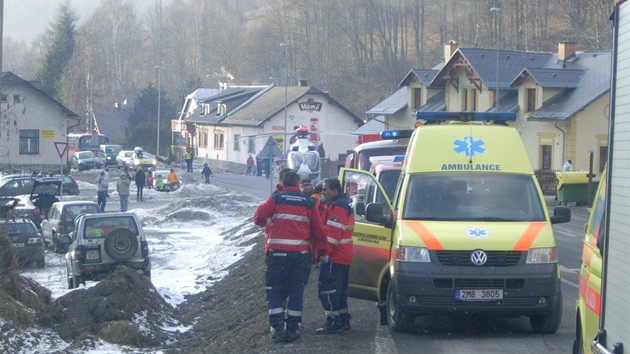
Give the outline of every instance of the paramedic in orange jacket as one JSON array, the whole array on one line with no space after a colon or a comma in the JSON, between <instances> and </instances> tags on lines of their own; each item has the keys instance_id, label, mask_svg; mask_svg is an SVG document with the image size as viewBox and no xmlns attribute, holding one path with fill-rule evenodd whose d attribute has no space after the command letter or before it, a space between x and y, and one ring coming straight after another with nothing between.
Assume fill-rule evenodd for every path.
<instances>
[{"instance_id":1,"label":"paramedic in orange jacket","mask_svg":"<svg viewBox=\"0 0 630 354\"><path fill-rule=\"evenodd\" d=\"M329 245L330 256L321 263L318 285L319 296L327 317L325 326L316 330L317 334L328 334L350 329L350 321L351 317L348 311L347 298L349 269L353 255L353 247L352 238L355 222L354 213L345 194L341 193L340 181L336 178L326 179L322 191L325 198L324 202L320 204L321 209L320 213Z\"/></svg>"},{"instance_id":2,"label":"paramedic in orange jacket","mask_svg":"<svg viewBox=\"0 0 630 354\"><path fill-rule=\"evenodd\" d=\"M311 248L318 257L324 258L328 254L327 245L322 222L316 208L313 200L300 192L299 185L300 179L296 172L291 171L284 174L282 180L283 190L272 194L266 202L258 207L254 216L255 225L266 227L268 234L267 266L265 280L269 317L269 321L271 328L271 339L276 342L291 342L299 337L298 326L301 321L303 305L303 294L309 278L311 261ZM288 300L285 311L284 301L288 296Z\"/></svg>"}]
</instances>

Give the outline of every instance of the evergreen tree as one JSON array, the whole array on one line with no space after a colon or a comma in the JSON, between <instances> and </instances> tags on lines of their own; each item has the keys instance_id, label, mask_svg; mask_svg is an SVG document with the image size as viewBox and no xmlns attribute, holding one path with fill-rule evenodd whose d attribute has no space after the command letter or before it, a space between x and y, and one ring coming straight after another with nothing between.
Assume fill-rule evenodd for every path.
<instances>
[{"instance_id":1,"label":"evergreen tree","mask_svg":"<svg viewBox=\"0 0 630 354\"><path fill-rule=\"evenodd\" d=\"M157 140L158 90L151 82L147 87L141 91L140 95L136 99L129 117L123 145L132 147L139 146L146 151L153 153L157 145ZM164 156L170 151L170 145L172 144L171 129L171 120L177 116L177 111L176 106L167 99L164 91L162 91L160 101L160 150L159 155Z\"/></svg>"},{"instance_id":2,"label":"evergreen tree","mask_svg":"<svg viewBox=\"0 0 630 354\"><path fill-rule=\"evenodd\" d=\"M61 77L69 62L73 54L75 43L75 25L78 17L67 2L59 6L55 22L52 27L48 32L49 41L50 45L46 51L38 75L39 80L42 82L44 92L55 99L60 100L59 94L59 90L61 83Z\"/></svg>"}]
</instances>

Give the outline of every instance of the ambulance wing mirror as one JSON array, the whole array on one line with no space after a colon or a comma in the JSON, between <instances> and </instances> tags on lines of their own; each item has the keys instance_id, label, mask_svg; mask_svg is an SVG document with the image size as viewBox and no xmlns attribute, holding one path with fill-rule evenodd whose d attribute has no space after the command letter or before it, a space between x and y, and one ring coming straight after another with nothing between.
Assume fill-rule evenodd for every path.
<instances>
[{"instance_id":1,"label":"ambulance wing mirror","mask_svg":"<svg viewBox=\"0 0 630 354\"><path fill-rule=\"evenodd\" d=\"M554 208L554 214L550 219L552 224L563 223L569 222L571 219L571 210L567 207L561 206L559 206Z\"/></svg>"},{"instance_id":2,"label":"ambulance wing mirror","mask_svg":"<svg viewBox=\"0 0 630 354\"><path fill-rule=\"evenodd\" d=\"M366 207L365 202L361 202L357 201L354 207L355 211L355 214L362 216L365 216L366 211Z\"/></svg>"},{"instance_id":3,"label":"ambulance wing mirror","mask_svg":"<svg viewBox=\"0 0 630 354\"><path fill-rule=\"evenodd\" d=\"M377 223L386 227L390 227L392 223L392 218L391 213L389 213L387 209L385 209L381 203L368 203L366 211L366 220Z\"/></svg>"}]
</instances>

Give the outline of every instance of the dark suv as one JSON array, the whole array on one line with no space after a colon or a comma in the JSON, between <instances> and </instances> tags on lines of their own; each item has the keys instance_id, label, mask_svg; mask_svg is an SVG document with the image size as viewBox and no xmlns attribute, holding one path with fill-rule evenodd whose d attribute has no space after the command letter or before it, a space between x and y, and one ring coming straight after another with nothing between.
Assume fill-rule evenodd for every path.
<instances>
[{"instance_id":1,"label":"dark suv","mask_svg":"<svg viewBox=\"0 0 630 354\"><path fill-rule=\"evenodd\" d=\"M14 174L10 175L4 175L0 177L0 196L13 196L29 194L33 187L35 177L33 177L29 174ZM56 177L63 178L63 195L79 195L80 193L77 181L71 175L59 175Z\"/></svg>"},{"instance_id":2,"label":"dark suv","mask_svg":"<svg viewBox=\"0 0 630 354\"><path fill-rule=\"evenodd\" d=\"M7 235L11 243L11 246L19 261L20 265L24 266L33 263L38 267L43 268L45 265L45 256L43 239L34 224L27 218L15 217L17 218L8 218L0 221L0 233Z\"/></svg>"},{"instance_id":3,"label":"dark suv","mask_svg":"<svg viewBox=\"0 0 630 354\"><path fill-rule=\"evenodd\" d=\"M80 215L76 218L74 230L71 235L64 235L63 240L68 246L69 251L65 255L66 264L67 284L69 289L75 288L89 280L99 281L114 271L117 266L121 265L126 266L150 278L151 264L148 245L141 225L136 215L132 213L123 212Z\"/></svg>"}]
</instances>

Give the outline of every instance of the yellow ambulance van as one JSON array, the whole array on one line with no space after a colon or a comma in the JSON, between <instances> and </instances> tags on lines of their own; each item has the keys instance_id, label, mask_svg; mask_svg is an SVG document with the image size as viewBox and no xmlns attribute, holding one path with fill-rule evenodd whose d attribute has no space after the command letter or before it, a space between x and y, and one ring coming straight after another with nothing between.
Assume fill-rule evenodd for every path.
<instances>
[{"instance_id":1,"label":"yellow ambulance van","mask_svg":"<svg viewBox=\"0 0 630 354\"><path fill-rule=\"evenodd\" d=\"M562 300L559 269L552 223L570 222L570 209L556 206L553 218L549 216L544 199L525 149L516 130L508 126L481 122L448 122L439 120L426 123L412 131L395 194L391 202L385 196L385 191L371 173L354 169L342 169L340 175L344 190L355 208L354 257L350 268L349 295L356 298L386 303L389 328L397 332L405 331L412 325L416 316L425 314L472 313L529 316L532 329L538 333L556 333L562 317ZM382 132L384 139L393 132Z\"/></svg>"}]
</instances>

